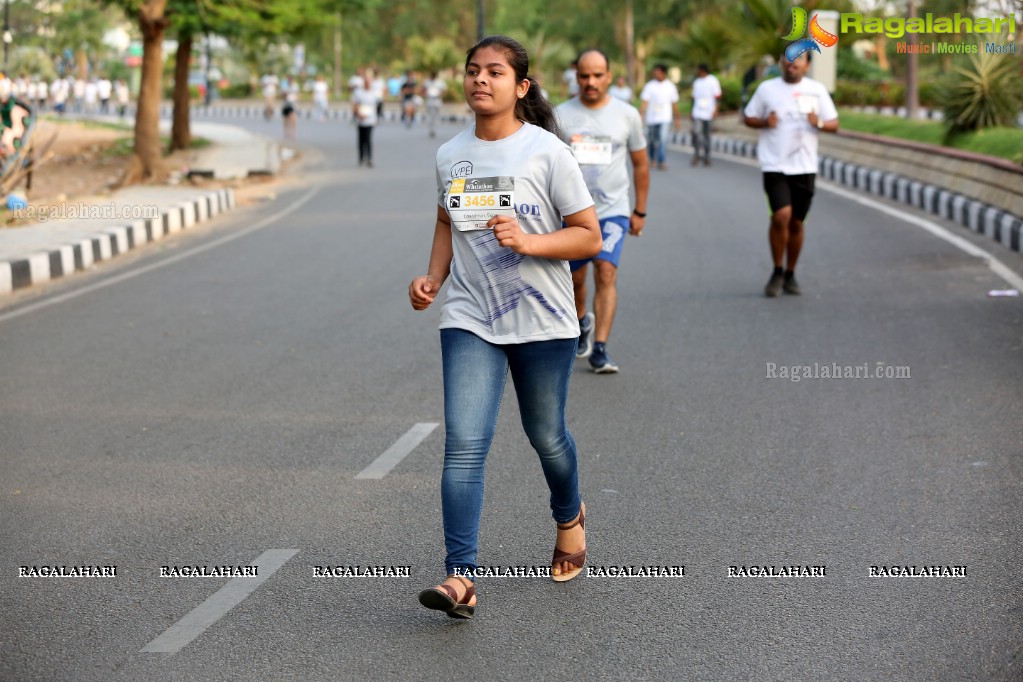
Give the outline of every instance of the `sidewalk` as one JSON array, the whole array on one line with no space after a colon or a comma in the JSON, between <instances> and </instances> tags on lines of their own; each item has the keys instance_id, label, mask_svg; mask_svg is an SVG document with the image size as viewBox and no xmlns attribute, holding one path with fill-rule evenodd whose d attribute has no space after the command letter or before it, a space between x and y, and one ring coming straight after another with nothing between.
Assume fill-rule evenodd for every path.
<instances>
[{"instance_id":1,"label":"sidewalk","mask_svg":"<svg viewBox=\"0 0 1023 682\"><path fill-rule=\"evenodd\" d=\"M0 228L0 295L89 268L95 264L204 221L236 206L233 189L208 190L187 186L157 186L137 185L115 191L108 195L78 198L26 210L25 217L37 221L23 226ZM253 173L276 174L280 168L280 151L277 143L233 126L203 122L193 122L192 135L209 139L212 143L209 147L192 151L188 158L189 169L220 179L244 178ZM170 122L161 121L161 132L169 131Z\"/></svg>"}]
</instances>

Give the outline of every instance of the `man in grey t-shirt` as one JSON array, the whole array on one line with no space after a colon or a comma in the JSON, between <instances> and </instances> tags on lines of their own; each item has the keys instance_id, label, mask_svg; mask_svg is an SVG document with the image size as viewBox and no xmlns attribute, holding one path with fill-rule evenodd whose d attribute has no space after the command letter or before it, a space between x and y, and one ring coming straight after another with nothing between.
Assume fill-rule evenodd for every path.
<instances>
[{"instance_id":1,"label":"man in grey t-shirt","mask_svg":"<svg viewBox=\"0 0 1023 682\"><path fill-rule=\"evenodd\" d=\"M587 358L596 373L616 373L618 369L606 349L617 304L616 276L625 233L640 236L644 230L649 182L649 169L643 123L639 113L634 107L608 95L612 79L608 57L598 49L584 51L577 59L578 96L560 105L557 110L563 137L572 147L596 206L603 237L603 249L592 259L571 262L576 305L581 331L577 358ZM590 260L594 263L595 294L592 313L587 312L586 279ZM631 209L629 162L632 166L636 197L635 210Z\"/></svg>"}]
</instances>

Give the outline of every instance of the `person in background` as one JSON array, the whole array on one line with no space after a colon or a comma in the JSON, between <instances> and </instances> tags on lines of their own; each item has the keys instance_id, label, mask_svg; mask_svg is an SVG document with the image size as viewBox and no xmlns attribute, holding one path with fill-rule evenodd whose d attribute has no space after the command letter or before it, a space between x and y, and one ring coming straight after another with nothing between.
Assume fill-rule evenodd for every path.
<instances>
[{"instance_id":1,"label":"person in background","mask_svg":"<svg viewBox=\"0 0 1023 682\"><path fill-rule=\"evenodd\" d=\"M644 228L650 179L643 122L638 112L633 106L611 96L609 92L611 81L610 63L605 53L595 48L581 53L576 61L580 94L557 107L563 139L572 146L595 204L603 239L601 251L591 259L572 260L571 265L576 309L581 331L576 358L588 358L593 371L599 374L617 373L619 368L606 349L617 306L617 273L626 234L641 236ZM587 276L591 260L593 265L595 288L594 313L587 313ZM631 209L630 169L635 181L636 207Z\"/></svg>"},{"instance_id":2,"label":"person in background","mask_svg":"<svg viewBox=\"0 0 1023 682\"><path fill-rule=\"evenodd\" d=\"M378 100L373 85L373 74L371 70L365 70L362 86L354 91L351 99L354 117L358 131L358 142L359 164L372 168L373 164L372 155L372 133L377 122Z\"/></svg>"},{"instance_id":3,"label":"person in background","mask_svg":"<svg viewBox=\"0 0 1023 682\"><path fill-rule=\"evenodd\" d=\"M703 165L710 166L711 130L711 124L718 111L718 102L722 94L720 84L717 78L711 73L707 64L702 63L697 66L697 75L692 88L693 104L691 113L693 136L694 154L690 165L696 166L701 161L701 149Z\"/></svg>"},{"instance_id":4,"label":"person in background","mask_svg":"<svg viewBox=\"0 0 1023 682\"><path fill-rule=\"evenodd\" d=\"M317 75L312 85L313 98L317 121L325 121L328 106L328 95L329 87L322 73Z\"/></svg>"},{"instance_id":5,"label":"person in background","mask_svg":"<svg viewBox=\"0 0 1023 682\"><path fill-rule=\"evenodd\" d=\"M625 76L618 76L616 80L616 84L609 88L609 93L611 96L631 104L633 99L633 91L631 87L629 87Z\"/></svg>"},{"instance_id":6,"label":"person in background","mask_svg":"<svg viewBox=\"0 0 1023 682\"><path fill-rule=\"evenodd\" d=\"M666 148L669 127L674 119L676 128L680 126L681 116L678 106L679 98L678 90L674 83L667 79L667 67L663 64L658 64L653 67L652 78L644 86L641 92L641 113L647 126L648 150L649 156L659 170L666 170Z\"/></svg>"},{"instance_id":7,"label":"person in background","mask_svg":"<svg viewBox=\"0 0 1023 682\"><path fill-rule=\"evenodd\" d=\"M763 173L763 185L770 208L769 241L774 269L764 291L766 297L777 297L781 291L795 296L802 292L793 274L805 237L804 222L812 201L818 164L818 137L820 132L836 133L839 127L838 112L824 84L805 76L810 59L808 51L791 62L783 55L780 60L782 76L761 82L744 110L744 121L747 126L760 130L756 154Z\"/></svg>"},{"instance_id":8,"label":"person in background","mask_svg":"<svg viewBox=\"0 0 1023 682\"><path fill-rule=\"evenodd\" d=\"M577 96L579 87L577 79L577 64L574 60L565 70L562 75L562 80L563 90L566 99Z\"/></svg>"},{"instance_id":9,"label":"person in background","mask_svg":"<svg viewBox=\"0 0 1023 682\"><path fill-rule=\"evenodd\" d=\"M443 103L442 99L443 93L447 90L447 86L443 79L441 79L436 71L431 73L430 78L424 81L423 86L423 91L425 98L427 123L429 128L429 133L430 137L436 137L436 124L442 108Z\"/></svg>"},{"instance_id":10,"label":"person in background","mask_svg":"<svg viewBox=\"0 0 1023 682\"><path fill-rule=\"evenodd\" d=\"M114 85L114 94L118 109L118 116L123 119L126 115L130 99L130 94L128 86L124 80L118 79Z\"/></svg>"},{"instance_id":11,"label":"person in background","mask_svg":"<svg viewBox=\"0 0 1023 682\"><path fill-rule=\"evenodd\" d=\"M296 140L297 132L297 118L298 116L296 107L297 101L296 85L292 85L285 92L284 102L282 108L282 114L284 133L284 139L292 142Z\"/></svg>"},{"instance_id":12,"label":"person in background","mask_svg":"<svg viewBox=\"0 0 1023 682\"><path fill-rule=\"evenodd\" d=\"M406 72L405 78L401 85L400 91L401 101L401 120L408 129L414 124L416 115L416 98L418 90L418 85L413 72L410 70Z\"/></svg>"},{"instance_id":13,"label":"person in background","mask_svg":"<svg viewBox=\"0 0 1023 682\"><path fill-rule=\"evenodd\" d=\"M100 112L103 116L109 114L109 105L113 88L111 81L104 75L96 82L97 94L100 105Z\"/></svg>"}]
</instances>

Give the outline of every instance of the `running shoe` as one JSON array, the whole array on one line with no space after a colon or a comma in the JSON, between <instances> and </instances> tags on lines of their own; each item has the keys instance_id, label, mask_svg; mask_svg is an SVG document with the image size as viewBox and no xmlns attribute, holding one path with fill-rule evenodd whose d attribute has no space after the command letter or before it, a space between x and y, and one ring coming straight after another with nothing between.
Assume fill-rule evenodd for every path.
<instances>
[{"instance_id":1,"label":"running shoe","mask_svg":"<svg viewBox=\"0 0 1023 682\"><path fill-rule=\"evenodd\" d=\"M594 344L592 353L589 358L589 362L595 373L599 374L606 373L616 373L620 370L607 352L605 344Z\"/></svg>"},{"instance_id":2,"label":"running shoe","mask_svg":"<svg viewBox=\"0 0 1023 682\"><path fill-rule=\"evenodd\" d=\"M802 292L793 274L785 275L782 287L783 291L787 294L794 295L800 295Z\"/></svg>"},{"instance_id":3,"label":"running shoe","mask_svg":"<svg viewBox=\"0 0 1023 682\"><path fill-rule=\"evenodd\" d=\"M782 273L774 273L765 287L764 292L766 297L777 297L782 289L784 278Z\"/></svg>"},{"instance_id":4,"label":"running shoe","mask_svg":"<svg viewBox=\"0 0 1023 682\"><path fill-rule=\"evenodd\" d=\"M587 312L580 321L580 328L581 332L579 338L576 358L581 359L589 357L593 350L593 338L594 322L595 318L593 312Z\"/></svg>"}]
</instances>

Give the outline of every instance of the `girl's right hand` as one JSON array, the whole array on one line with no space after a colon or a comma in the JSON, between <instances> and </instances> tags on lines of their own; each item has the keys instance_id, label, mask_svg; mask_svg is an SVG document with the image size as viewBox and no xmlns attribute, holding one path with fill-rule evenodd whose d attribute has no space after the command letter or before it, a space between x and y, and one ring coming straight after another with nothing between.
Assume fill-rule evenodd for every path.
<instances>
[{"instance_id":1,"label":"girl's right hand","mask_svg":"<svg viewBox=\"0 0 1023 682\"><path fill-rule=\"evenodd\" d=\"M409 296L412 307L418 311L424 310L430 306L441 286L440 282L430 275L415 278L409 286Z\"/></svg>"}]
</instances>

